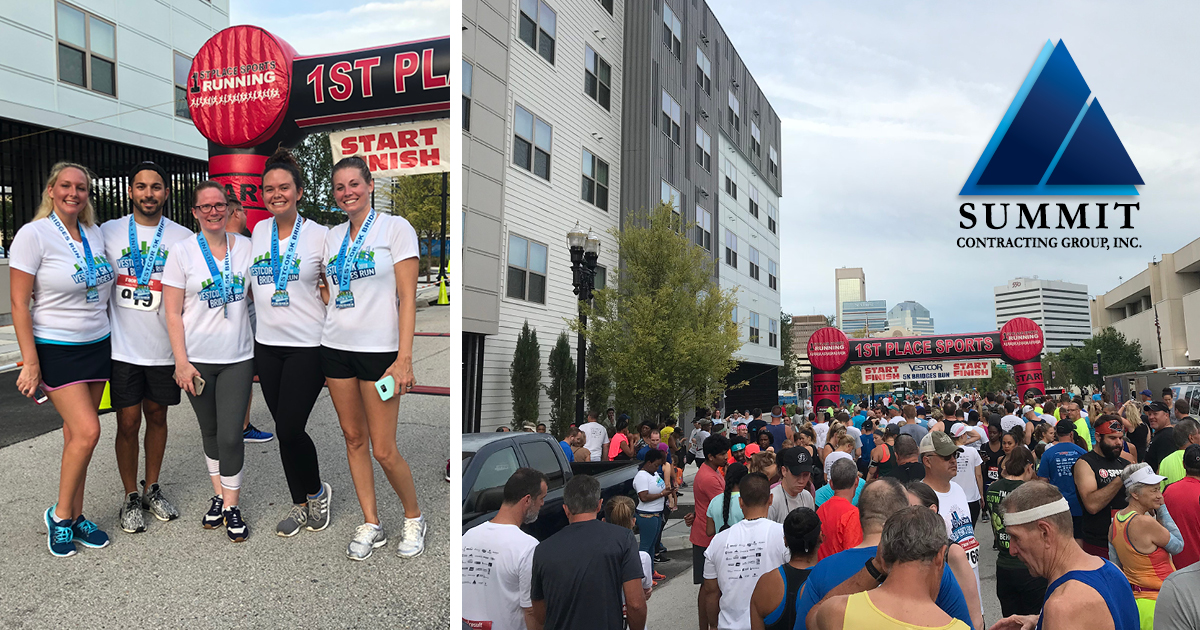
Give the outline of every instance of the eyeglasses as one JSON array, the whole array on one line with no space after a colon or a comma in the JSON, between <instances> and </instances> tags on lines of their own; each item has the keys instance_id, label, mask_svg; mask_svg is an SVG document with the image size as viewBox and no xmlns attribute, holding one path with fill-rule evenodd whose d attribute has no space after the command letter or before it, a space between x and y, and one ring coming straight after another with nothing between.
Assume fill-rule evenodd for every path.
<instances>
[{"instance_id":1,"label":"eyeglasses","mask_svg":"<svg viewBox=\"0 0 1200 630\"><path fill-rule=\"evenodd\" d=\"M956 461L960 454L956 451L950 455L944 456L938 455L942 460L947 462Z\"/></svg>"},{"instance_id":2,"label":"eyeglasses","mask_svg":"<svg viewBox=\"0 0 1200 630\"><path fill-rule=\"evenodd\" d=\"M219 203L215 204L211 204L197 205L192 207L193 211L198 211L202 214L209 214L215 210L220 211L225 211L228 207L229 204L225 203Z\"/></svg>"}]
</instances>

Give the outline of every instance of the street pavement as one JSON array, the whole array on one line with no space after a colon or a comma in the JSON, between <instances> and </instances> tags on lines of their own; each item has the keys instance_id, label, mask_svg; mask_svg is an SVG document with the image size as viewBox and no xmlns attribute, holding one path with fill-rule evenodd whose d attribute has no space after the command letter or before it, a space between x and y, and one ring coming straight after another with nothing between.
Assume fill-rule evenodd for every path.
<instances>
[{"instance_id":1,"label":"street pavement","mask_svg":"<svg viewBox=\"0 0 1200 630\"><path fill-rule=\"evenodd\" d=\"M693 584L689 532L682 520L684 514L693 511L694 500L692 484L697 468L691 465L686 468L684 479L689 487L682 489L678 500L679 510L673 512L663 535L663 543L669 550L670 562L657 565L655 569L667 576L654 589L648 603L647 628L658 630L662 628L694 627L697 622L697 597L700 587ZM986 520L981 518L975 529L980 545L980 573L985 630L1001 618L1001 609L996 594L995 564L998 552L993 549L993 534Z\"/></svg>"},{"instance_id":2,"label":"street pavement","mask_svg":"<svg viewBox=\"0 0 1200 630\"><path fill-rule=\"evenodd\" d=\"M397 441L412 470L422 511L428 522L425 553L414 559L401 559L394 554L404 511L381 470L374 466L380 517L392 541L365 562L351 562L344 549L363 518L355 496L339 424L327 391L321 393L307 427L317 446L323 478L332 485L332 524L323 532L304 531L290 540L273 535L290 504L276 442L247 444L244 486L240 502L252 536L242 544L231 543L222 530L203 530L199 522L213 492L205 470L197 422L187 401L168 412L170 431L161 482L165 492L181 511L182 518L166 524L147 516L147 532L131 535L120 530L117 516L122 494L114 457L115 415L101 415L102 436L89 467L84 513L109 533L113 544L101 550L82 548L74 558L56 559L47 552L43 512L55 501L62 441L60 421L49 403L39 408L27 399L9 396L17 372L0 373L0 468L7 489L0 501L0 530L6 534L0 550L0 628L228 627L233 628L445 628L450 624L448 537L458 527L449 523L449 485L443 480L449 449L449 398L412 395L402 398ZM419 385L440 385L449 382L449 338L419 337L414 340L414 367ZM418 309L417 332L449 332L450 318L447 306ZM251 421L262 430L274 431L273 422L256 385Z\"/></svg>"}]
</instances>

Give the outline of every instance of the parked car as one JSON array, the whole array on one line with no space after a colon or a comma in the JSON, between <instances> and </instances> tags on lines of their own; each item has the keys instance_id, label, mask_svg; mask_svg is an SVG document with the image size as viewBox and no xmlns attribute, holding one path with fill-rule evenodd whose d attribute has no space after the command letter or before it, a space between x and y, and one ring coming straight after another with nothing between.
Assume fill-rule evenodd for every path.
<instances>
[{"instance_id":1,"label":"parked car","mask_svg":"<svg viewBox=\"0 0 1200 630\"><path fill-rule=\"evenodd\" d=\"M551 435L539 433L506 432L502 433L466 434L462 437L463 474L462 480L463 498L463 532L494 517L503 501L503 488L508 479L518 468L527 467L542 471L548 477L548 493L538 519L532 523L523 525L522 529L539 540L544 540L567 525L562 496L564 486L574 475L585 474L593 476L600 482L602 499L620 495L635 497L632 484L638 468L636 461L600 462L568 462L560 445Z\"/></svg>"}]
</instances>

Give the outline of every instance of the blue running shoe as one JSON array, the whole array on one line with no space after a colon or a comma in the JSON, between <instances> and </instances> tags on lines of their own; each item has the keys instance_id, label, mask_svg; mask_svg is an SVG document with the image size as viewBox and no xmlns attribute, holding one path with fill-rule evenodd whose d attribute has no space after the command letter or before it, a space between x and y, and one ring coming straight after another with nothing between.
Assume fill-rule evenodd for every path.
<instances>
[{"instance_id":1,"label":"blue running shoe","mask_svg":"<svg viewBox=\"0 0 1200 630\"><path fill-rule=\"evenodd\" d=\"M243 433L243 441L246 443L263 443L271 441L274 437L273 433L258 430L251 424L249 424Z\"/></svg>"},{"instance_id":2,"label":"blue running shoe","mask_svg":"<svg viewBox=\"0 0 1200 630\"><path fill-rule=\"evenodd\" d=\"M109 545L110 540L107 534L103 531L94 523L80 515L71 526L73 533L74 540L87 547L92 548L103 548Z\"/></svg>"},{"instance_id":3,"label":"blue running shoe","mask_svg":"<svg viewBox=\"0 0 1200 630\"><path fill-rule=\"evenodd\" d=\"M73 528L71 522L58 523L54 521L52 515L56 506L52 506L45 512L44 516L48 530L48 549L55 557L70 557L77 553L76 545L73 541Z\"/></svg>"}]
</instances>

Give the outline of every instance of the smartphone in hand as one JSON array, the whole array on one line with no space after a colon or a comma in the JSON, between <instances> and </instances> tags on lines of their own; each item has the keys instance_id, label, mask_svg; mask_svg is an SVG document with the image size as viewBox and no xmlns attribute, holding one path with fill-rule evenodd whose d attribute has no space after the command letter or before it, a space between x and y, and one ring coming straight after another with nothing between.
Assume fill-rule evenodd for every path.
<instances>
[{"instance_id":1,"label":"smartphone in hand","mask_svg":"<svg viewBox=\"0 0 1200 630\"><path fill-rule=\"evenodd\" d=\"M375 383L375 386L381 398L381 400L386 401L393 397L395 393L395 382L393 377L389 375Z\"/></svg>"}]
</instances>

